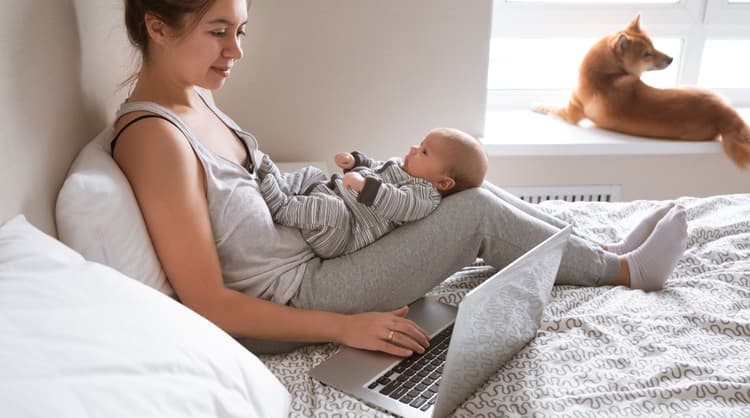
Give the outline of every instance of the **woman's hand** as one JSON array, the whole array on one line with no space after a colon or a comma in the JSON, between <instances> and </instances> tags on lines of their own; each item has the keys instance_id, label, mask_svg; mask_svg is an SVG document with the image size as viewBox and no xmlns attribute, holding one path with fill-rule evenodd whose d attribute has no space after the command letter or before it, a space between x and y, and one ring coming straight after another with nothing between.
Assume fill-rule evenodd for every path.
<instances>
[{"instance_id":1,"label":"woman's hand","mask_svg":"<svg viewBox=\"0 0 750 418\"><path fill-rule=\"evenodd\" d=\"M390 312L371 312L346 316L339 342L350 347L383 352L402 357L412 356L413 352L422 353L429 344L429 339L425 331L412 321L405 318L408 311L408 305Z\"/></svg>"},{"instance_id":2,"label":"woman's hand","mask_svg":"<svg viewBox=\"0 0 750 418\"><path fill-rule=\"evenodd\" d=\"M338 167L344 169L350 169L355 165L355 160L352 154L345 152L335 154L335 161Z\"/></svg>"}]
</instances>

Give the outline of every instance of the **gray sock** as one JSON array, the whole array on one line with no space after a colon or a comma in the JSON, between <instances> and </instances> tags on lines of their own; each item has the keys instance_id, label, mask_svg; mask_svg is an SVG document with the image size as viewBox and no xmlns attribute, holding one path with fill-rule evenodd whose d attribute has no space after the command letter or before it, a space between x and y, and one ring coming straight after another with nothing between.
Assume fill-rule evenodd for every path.
<instances>
[{"instance_id":1,"label":"gray sock","mask_svg":"<svg viewBox=\"0 0 750 418\"><path fill-rule=\"evenodd\" d=\"M625 254L634 250L644 243L651 233L656 225L675 205L672 201L658 208L653 212L641 220L639 224L621 241L616 243L605 244L607 250L616 254Z\"/></svg>"},{"instance_id":2,"label":"gray sock","mask_svg":"<svg viewBox=\"0 0 750 418\"><path fill-rule=\"evenodd\" d=\"M677 205L668 212L655 226L652 233L640 247L624 255L629 265L631 288L649 291L662 289L666 281L674 269L679 259L685 251L687 243L687 219L685 207Z\"/></svg>"}]
</instances>

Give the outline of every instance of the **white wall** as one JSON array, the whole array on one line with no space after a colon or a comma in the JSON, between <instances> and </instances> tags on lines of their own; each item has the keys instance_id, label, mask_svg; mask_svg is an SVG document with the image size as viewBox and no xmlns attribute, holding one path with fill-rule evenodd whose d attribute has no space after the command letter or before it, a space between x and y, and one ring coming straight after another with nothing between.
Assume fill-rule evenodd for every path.
<instances>
[{"instance_id":1,"label":"white wall","mask_svg":"<svg viewBox=\"0 0 750 418\"><path fill-rule=\"evenodd\" d=\"M127 73L121 65L129 61L121 20L121 0L0 0L0 139L0 222L21 212L34 224L50 234L55 234L54 210L57 194L70 164L81 148L112 119L114 109L126 92L116 90L116 85Z\"/></svg>"},{"instance_id":2,"label":"white wall","mask_svg":"<svg viewBox=\"0 0 750 418\"><path fill-rule=\"evenodd\" d=\"M227 86L215 95L225 111L258 137L264 149L279 161L327 160L339 150L361 149L378 158L402 154L432 126L453 126L478 135L483 129L485 73L490 25L490 0L253 0L245 48L246 58L237 68ZM0 0L0 180L0 222L17 213L23 213L44 230L54 233L54 206L57 192L70 163L82 146L113 118L115 108L128 92L116 87L129 73L132 56L122 25L122 0ZM579 157L492 158L489 179L501 185L621 183L624 199L657 199L688 195L700 196L719 193L750 192L750 176L735 169L722 155L676 157Z\"/></svg>"},{"instance_id":3,"label":"white wall","mask_svg":"<svg viewBox=\"0 0 750 418\"><path fill-rule=\"evenodd\" d=\"M254 0L250 10L248 35L244 44L246 55L224 88L215 95L227 112L243 126L255 134L266 151L279 161L306 160L330 160L335 152L359 149L378 158L404 154L410 144L418 143L429 129L438 126L453 126L478 135L483 127L487 60L490 24L490 0Z\"/></svg>"},{"instance_id":4,"label":"white wall","mask_svg":"<svg viewBox=\"0 0 750 418\"><path fill-rule=\"evenodd\" d=\"M425 131L434 126L453 126L477 135L483 131L487 57L490 29L491 0L254 0L250 11L248 35L244 43L246 55L224 88L215 95L225 111L257 136L263 148L278 161L313 160L330 161L334 152L359 149L379 158L404 154L408 145L420 140ZM623 199L662 199L688 195L697 196L750 191L750 174L738 171L723 155L679 156L521 157L491 157L488 178L501 186L542 185L621 184Z\"/></svg>"},{"instance_id":5,"label":"white wall","mask_svg":"<svg viewBox=\"0 0 750 418\"><path fill-rule=\"evenodd\" d=\"M3 201L0 207L0 222L17 213L24 213L30 221L51 234L55 232L52 214L56 195L70 162L85 138L86 128L82 118L84 113L80 82L80 54L75 13L69 1L29 0L1 0L0 5L0 127L0 197ZM79 142L71 145L69 138L81 138Z\"/></svg>"}]
</instances>

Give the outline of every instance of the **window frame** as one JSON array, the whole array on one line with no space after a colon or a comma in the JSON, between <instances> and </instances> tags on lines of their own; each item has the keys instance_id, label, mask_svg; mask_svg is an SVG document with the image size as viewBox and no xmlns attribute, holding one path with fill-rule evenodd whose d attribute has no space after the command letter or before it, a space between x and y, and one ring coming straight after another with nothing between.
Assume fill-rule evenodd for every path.
<instances>
[{"instance_id":1,"label":"window frame","mask_svg":"<svg viewBox=\"0 0 750 418\"><path fill-rule=\"evenodd\" d=\"M617 3L609 4L522 2L511 0L493 0L491 37L537 38L541 36L560 37L598 37L622 28L639 13L645 30L653 37L676 37L682 39L676 85L697 85L702 54L706 40L750 39L750 3L731 3L727 0L680 0L674 3L638 4ZM525 108L536 102L553 103L566 103L571 89L516 89L491 90L487 89L487 109L512 108ZM737 106L750 106L750 88L720 89L715 90Z\"/></svg>"}]
</instances>

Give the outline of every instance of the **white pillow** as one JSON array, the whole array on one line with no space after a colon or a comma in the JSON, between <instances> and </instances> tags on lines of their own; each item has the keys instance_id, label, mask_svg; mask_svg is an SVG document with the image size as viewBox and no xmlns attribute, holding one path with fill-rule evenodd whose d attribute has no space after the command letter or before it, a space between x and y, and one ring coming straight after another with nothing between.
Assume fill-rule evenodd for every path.
<instances>
[{"instance_id":1,"label":"white pillow","mask_svg":"<svg viewBox=\"0 0 750 418\"><path fill-rule=\"evenodd\" d=\"M113 131L113 127L107 127L82 149L72 166L58 196L56 208L56 217L58 238L89 260L107 265L170 296L176 295L162 269L152 244L133 192L127 180L111 156L109 149Z\"/></svg>"},{"instance_id":2,"label":"white pillow","mask_svg":"<svg viewBox=\"0 0 750 418\"><path fill-rule=\"evenodd\" d=\"M291 398L287 390L258 358L209 321L170 298L103 265L87 261L74 251L35 228L20 214L0 227L0 348L0 417L69 417L92 416L121 417L287 417Z\"/></svg>"},{"instance_id":3,"label":"white pillow","mask_svg":"<svg viewBox=\"0 0 750 418\"><path fill-rule=\"evenodd\" d=\"M55 271L61 268L79 263L85 263L85 259L75 251L29 224L24 215L17 215L0 226L0 272L14 271L19 274L29 274L33 271L42 272Z\"/></svg>"},{"instance_id":4,"label":"white pillow","mask_svg":"<svg viewBox=\"0 0 750 418\"><path fill-rule=\"evenodd\" d=\"M128 181L110 154L110 142L113 135L113 128L108 126L83 148L75 160L59 193L56 206L57 237L88 260L107 265L174 298L175 294L161 266L151 241L138 205ZM285 172L292 171L308 165L314 165L325 172L330 168L323 162L278 163L279 169Z\"/></svg>"}]
</instances>

